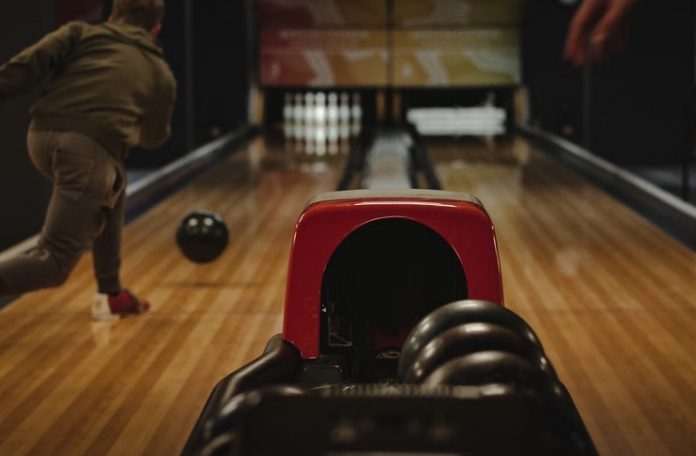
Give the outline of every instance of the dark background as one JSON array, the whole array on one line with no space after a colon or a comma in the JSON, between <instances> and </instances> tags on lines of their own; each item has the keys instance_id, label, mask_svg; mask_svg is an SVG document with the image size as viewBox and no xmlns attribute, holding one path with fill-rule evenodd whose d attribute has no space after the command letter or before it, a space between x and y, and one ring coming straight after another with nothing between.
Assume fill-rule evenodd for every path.
<instances>
[{"instance_id":1,"label":"dark background","mask_svg":"<svg viewBox=\"0 0 696 456\"><path fill-rule=\"evenodd\" d=\"M50 184L32 166L26 152L26 131L29 118L28 109L36 94L26 94L0 104L0 250L24 239L38 232L42 223L45 207L50 195ZM54 17L53 2L46 0L27 0L2 6L3 12L0 16L0 62L4 62L19 50L39 39L48 30L52 28Z\"/></svg>"},{"instance_id":2,"label":"dark background","mask_svg":"<svg viewBox=\"0 0 696 456\"><path fill-rule=\"evenodd\" d=\"M574 68L561 59L566 32L575 9L551 0L528 1L525 9L523 64L525 82L529 90L531 114L530 123L557 134L566 136L600 156L622 165L661 164L678 164L687 146L685 140L692 127L685 114L694 84L694 2L690 0L638 1L631 12L627 47L603 64L588 69Z\"/></svg>"}]
</instances>

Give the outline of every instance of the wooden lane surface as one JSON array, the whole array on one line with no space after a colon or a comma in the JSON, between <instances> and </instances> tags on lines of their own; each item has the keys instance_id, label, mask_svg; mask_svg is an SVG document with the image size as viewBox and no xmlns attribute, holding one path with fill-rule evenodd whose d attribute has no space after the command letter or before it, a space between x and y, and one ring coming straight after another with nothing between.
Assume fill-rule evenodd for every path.
<instances>
[{"instance_id":1,"label":"wooden lane surface","mask_svg":"<svg viewBox=\"0 0 696 456\"><path fill-rule=\"evenodd\" d=\"M696 455L696 358L692 355L696 346L696 253L673 240L647 221L571 171L535 150L517 137L490 150L477 140L436 140L428 146L445 189L473 193L481 199L494 221L499 243L506 304L519 313L534 327L557 371L571 393L601 455Z\"/></svg>"},{"instance_id":2,"label":"wooden lane surface","mask_svg":"<svg viewBox=\"0 0 696 456\"><path fill-rule=\"evenodd\" d=\"M27 294L0 312L0 455L45 454L133 455L137 454L178 455L213 386L225 375L260 354L267 339L281 330L287 260L295 222L306 201L317 193L334 189L341 157L320 162L290 156L258 140L226 161L223 165L171 196L125 229L123 283L153 301L153 311L143 316L127 318L114 323L92 323L89 312L94 287L89 256L84 258L63 288ZM221 258L209 265L194 265L183 258L174 245L174 233L182 216L195 209L210 209L225 217L231 232L231 242Z\"/></svg>"}]
</instances>

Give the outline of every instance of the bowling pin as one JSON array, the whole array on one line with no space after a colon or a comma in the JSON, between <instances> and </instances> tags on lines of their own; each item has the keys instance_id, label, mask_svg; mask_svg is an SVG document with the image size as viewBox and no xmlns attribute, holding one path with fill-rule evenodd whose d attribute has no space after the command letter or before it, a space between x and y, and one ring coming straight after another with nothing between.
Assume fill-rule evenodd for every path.
<instances>
[{"instance_id":1,"label":"bowling pin","mask_svg":"<svg viewBox=\"0 0 696 456\"><path fill-rule=\"evenodd\" d=\"M315 134L316 144L316 154L321 156L325 155L327 146L326 142L327 136L327 118L326 93L320 92L315 95L315 102L316 110L315 114L316 128Z\"/></svg>"},{"instance_id":2,"label":"bowling pin","mask_svg":"<svg viewBox=\"0 0 696 456\"><path fill-rule=\"evenodd\" d=\"M283 116L283 131L286 142L292 140L294 137L294 120L293 97L289 92L284 95Z\"/></svg>"},{"instance_id":3,"label":"bowling pin","mask_svg":"<svg viewBox=\"0 0 696 456\"><path fill-rule=\"evenodd\" d=\"M331 92L328 96L327 111L327 122L329 125L338 123L339 117L338 97L335 92Z\"/></svg>"},{"instance_id":4,"label":"bowling pin","mask_svg":"<svg viewBox=\"0 0 696 456\"><path fill-rule=\"evenodd\" d=\"M293 112L294 110L293 119L295 124L302 124L304 116L303 101L303 96L299 93L295 93L294 97Z\"/></svg>"},{"instance_id":5,"label":"bowling pin","mask_svg":"<svg viewBox=\"0 0 696 456\"><path fill-rule=\"evenodd\" d=\"M362 120L362 109L361 98L360 93L357 92L353 94L351 109L351 136L358 136L361 130Z\"/></svg>"},{"instance_id":6,"label":"bowling pin","mask_svg":"<svg viewBox=\"0 0 696 456\"><path fill-rule=\"evenodd\" d=\"M294 122L294 116L295 112L294 111L292 94L288 93L285 93L284 96L283 115L283 119L284 123L291 124Z\"/></svg>"},{"instance_id":7,"label":"bowling pin","mask_svg":"<svg viewBox=\"0 0 696 456\"><path fill-rule=\"evenodd\" d=\"M348 93L344 93L341 94L339 107L338 116L339 123L350 123L350 114L349 97Z\"/></svg>"},{"instance_id":8,"label":"bowling pin","mask_svg":"<svg viewBox=\"0 0 696 456\"><path fill-rule=\"evenodd\" d=\"M315 144L315 150L318 155L323 155L326 151L326 127L325 123L321 123L317 122L315 126L314 134Z\"/></svg>"},{"instance_id":9,"label":"bowling pin","mask_svg":"<svg viewBox=\"0 0 696 456\"><path fill-rule=\"evenodd\" d=\"M315 105L315 111L314 113L315 117L315 121L317 125L323 125L326 120L326 98L325 93L319 92L314 95Z\"/></svg>"},{"instance_id":10,"label":"bowling pin","mask_svg":"<svg viewBox=\"0 0 696 456\"><path fill-rule=\"evenodd\" d=\"M305 125L313 124L315 117L315 111L314 94L308 91L304 96L304 121Z\"/></svg>"}]
</instances>

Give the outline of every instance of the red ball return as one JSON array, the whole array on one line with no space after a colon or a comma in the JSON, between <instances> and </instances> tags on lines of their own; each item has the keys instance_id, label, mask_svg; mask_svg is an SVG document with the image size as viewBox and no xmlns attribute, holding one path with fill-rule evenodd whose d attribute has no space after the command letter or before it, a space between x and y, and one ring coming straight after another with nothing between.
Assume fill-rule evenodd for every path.
<instances>
[{"instance_id":1,"label":"red ball return","mask_svg":"<svg viewBox=\"0 0 696 456\"><path fill-rule=\"evenodd\" d=\"M347 454L478 454L593 455L597 453L569 395L555 373L535 333L517 314L503 307L503 290L494 226L480 201L467 194L429 190L357 190L319 194L306 205L297 222L290 256L282 333L271 338L261 356L221 380L212 392L184 449L184 454L300 454L304 455Z\"/></svg>"}]
</instances>

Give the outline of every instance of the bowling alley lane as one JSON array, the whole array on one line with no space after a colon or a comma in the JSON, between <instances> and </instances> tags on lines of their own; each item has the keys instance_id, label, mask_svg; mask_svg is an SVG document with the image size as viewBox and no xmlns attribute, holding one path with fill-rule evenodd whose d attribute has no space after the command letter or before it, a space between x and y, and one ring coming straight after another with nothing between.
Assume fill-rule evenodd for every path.
<instances>
[{"instance_id":1,"label":"bowling alley lane","mask_svg":"<svg viewBox=\"0 0 696 456\"><path fill-rule=\"evenodd\" d=\"M696 453L696 367L692 352L696 342L696 254L582 177L517 137L492 143L473 138L429 140L428 149L444 189L472 193L482 200L495 225L499 245L506 305L521 314L537 332L551 360L572 395L601 455L656 454L684 455Z\"/></svg>"},{"instance_id":2,"label":"bowling alley lane","mask_svg":"<svg viewBox=\"0 0 696 456\"><path fill-rule=\"evenodd\" d=\"M227 374L258 355L269 337L280 331L288 255L295 222L306 201L318 192L334 190L345 156L319 157L292 152L259 138L230 156L224 163L174 194L125 228L123 283L153 302L151 313L114 322L92 322L90 314L93 286L90 256L83 258L65 287L27 294L0 312L0 344L3 353L0 365L0 455L57 454L68 447L71 454L179 454L213 386ZM218 261L200 266L185 259L175 246L175 234L180 220L191 211L201 209L217 212L226 220L230 233L230 243Z\"/></svg>"}]
</instances>

